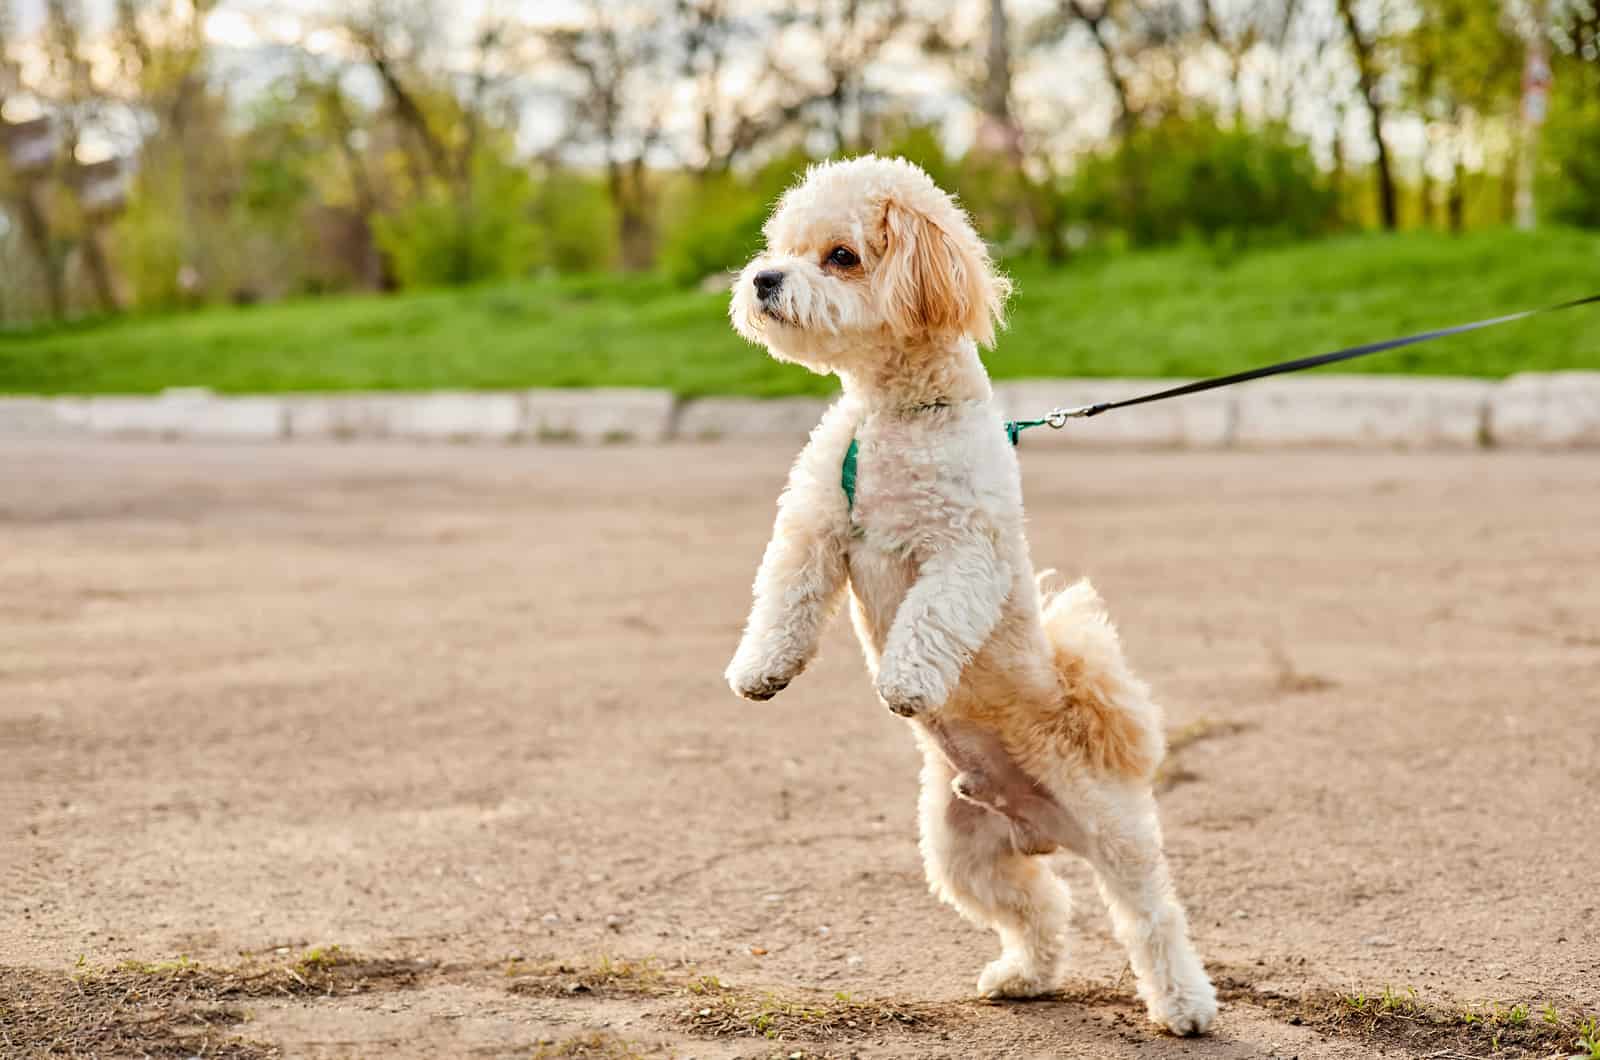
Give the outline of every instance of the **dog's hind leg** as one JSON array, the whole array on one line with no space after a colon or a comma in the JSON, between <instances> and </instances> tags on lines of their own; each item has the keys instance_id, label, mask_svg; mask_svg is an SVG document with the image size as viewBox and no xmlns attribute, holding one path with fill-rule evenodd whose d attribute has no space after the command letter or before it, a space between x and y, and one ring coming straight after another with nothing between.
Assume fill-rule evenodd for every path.
<instances>
[{"instance_id":1,"label":"dog's hind leg","mask_svg":"<svg viewBox=\"0 0 1600 1060\"><path fill-rule=\"evenodd\" d=\"M954 770L940 751L926 745L920 806L921 848L931 891L973 923L996 931L1002 941L1003 954L985 968L977 983L980 994L991 997L1028 997L1047 993L1058 987L1070 909L1069 889L1041 859L1016 852L1010 824L1004 816L957 796L953 790Z\"/></svg>"},{"instance_id":2,"label":"dog's hind leg","mask_svg":"<svg viewBox=\"0 0 1600 1060\"><path fill-rule=\"evenodd\" d=\"M1179 1036L1204 1033L1218 1011L1214 989L1188 936L1186 916L1176 896L1163 850L1153 796L1147 791L1113 794L1105 819L1096 822L1087 856L1096 873L1099 890L1108 908L1116 935L1127 950L1139 991L1151 1019Z\"/></svg>"},{"instance_id":3,"label":"dog's hind leg","mask_svg":"<svg viewBox=\"0 0 1600 1060\"><path fill-rule=\"evenodd\" d=\"M1007 820L1015 852L1027 855L1045 855L1062 848L1081 853L1088 847L1082 824L1047 789L1028 774L1009 756L1001 740L991 731L968 721L935 717L920 719L921 730L955 771L951 789L960 798Z\"/></svg>"}]
</instances>

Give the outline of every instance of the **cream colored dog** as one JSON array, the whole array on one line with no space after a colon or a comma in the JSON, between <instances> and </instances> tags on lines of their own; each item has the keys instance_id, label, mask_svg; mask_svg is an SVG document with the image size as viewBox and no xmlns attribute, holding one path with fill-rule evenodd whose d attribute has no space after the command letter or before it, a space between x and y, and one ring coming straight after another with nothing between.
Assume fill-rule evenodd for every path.
<instances>
[{"instance_id":1,"label":"cream colored dog","mask_svg":"<svg viewBox=\"0 0 1600 1060\"><path fill-rule=\"evenodd\" d=\"M844 395L826 414L793 468L755 585L753 613L726 677L738 695L768 700L802 673L848 586L855 625L880 697L892 711L909 719L924 755L920 804L921 849L931 890L974 922L998 932L1004 951L978 978L978 992L989 997L1034 997L1061 985L1069 891L1042 856L1064 847L1090 862L1152 1020L1178 1034L1203 1033L1216 1015L1215 993L1191 944L1164 856L1150 779L1164 752L1160 711L1124 663L1118 640L1092 587L1084 581L1041 601L1026 543L1018 463L1002 424L976 345L992 345L1009 291L961 209L917 167L902 160L867 157L816 166L785 195L765 228L767 247L739 276L730 308L734 328L778 358L841 377ZM841 485L841 468L853 438L858 444L859 479L852 505Z\"/></svg>"}]
</instances>

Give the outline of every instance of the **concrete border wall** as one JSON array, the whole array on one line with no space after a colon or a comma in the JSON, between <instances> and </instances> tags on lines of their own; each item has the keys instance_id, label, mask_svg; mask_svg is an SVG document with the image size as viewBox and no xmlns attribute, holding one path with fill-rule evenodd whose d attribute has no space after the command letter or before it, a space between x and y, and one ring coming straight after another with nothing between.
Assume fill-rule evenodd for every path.
<instances>
[{"instance_id":1,"label":"concrete border wall","mask_svg":"<svg viewBox=\"0 0 1600 1060\"><path fill-rule=\"evenodd\" d=\"M156 394L77 397L0 397L0 437L87 435L111 437L248 441L358 439L599 444L731 440L802 443L828 404L827 399L795 397L767 400L721 397L679 400L667 391L639 389L464 391L224 396L196 387ZM1026 435L1029 446L1213 448L1229 447L1336 446L1367 448L1600 448L1600 372L1520 374L1501 382L1448 378L1330 375L1258 382L1072 422L1059 432L1041 428ZM1052 408L1129 397L1178 384L1176 380L1055 379L997 383L997 399L1009 417L1037 419Z\"/></svg>"}]
</instances>

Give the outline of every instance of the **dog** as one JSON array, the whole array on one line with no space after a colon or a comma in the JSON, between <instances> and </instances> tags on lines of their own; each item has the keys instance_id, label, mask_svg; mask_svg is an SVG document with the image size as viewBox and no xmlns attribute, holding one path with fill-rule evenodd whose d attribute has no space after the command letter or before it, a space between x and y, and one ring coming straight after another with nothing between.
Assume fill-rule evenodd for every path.
<instances>
[{"instance_id":1,"label":"dog","mask_svg":"<svg viewBox=\"0 0 1600 1060\"><path fill-rule=\"evenodd\" d=\"M1064 849L1089 861L1151 1020L1178 1036L1204 1033L1216 1014L1215 991L1195 950L1167 868L1151 784L1165 750L1161 715L1146 686L1131 673L1100 599L1087 581L1043 595L1028 555L1018 463L978 352L993 345L1011 291L961 207L920 168L904 160L870 156L815 165L783 196L764 228L766 247L736 279L729 312L735 331L780 359L841 378L843 396L827 410L792 469L754 586L754 607L725 677L737 695L767 701L790 684L814 657L821 632L848 592L855 627L881 702L908 721L921 749L920 848L931 891L971 921L998 933L1003 951L980 974L976 990L988 998L1022 998L1048 994L1061 986L1071 895L1045 856ZM853 495L843 487L847 455L856 465Z\"/></svg>"}]
</instances>

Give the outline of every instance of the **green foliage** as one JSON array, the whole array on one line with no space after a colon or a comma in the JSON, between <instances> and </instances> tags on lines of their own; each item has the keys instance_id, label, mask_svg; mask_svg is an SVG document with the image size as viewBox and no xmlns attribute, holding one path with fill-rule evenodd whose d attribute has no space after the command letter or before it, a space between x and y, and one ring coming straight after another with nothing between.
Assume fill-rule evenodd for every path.
<instances>
[{"instance_id":1,"label":"green foliage","mask_svg":"<svg viewBox=\"0 0 1600 1060\"><path fill-rule=\"evenodd\" d=\"M727 295L681 290L665 279L592 275L418 292L391 297L327 297L245 308L218 308L0 335L0 393L152 392L168 386L205 385L227 392L552 386L657 386L688 394L782 395L832 392L833 381L775 361L735 336L726 322ZM1010 326L986 361L996 378L1056 376L1191 376L1219 373L1586 294L1600 260L1600 235L1551 227L1531 233L1492 230L1453 237L1429 233L1343 237L1305 245L1249 250L1223 262L1205 248L1183 247L1125 254L1082 255L1064 269L1019 262L1010 269L1018 285ZM1588 308L1404 350L1339 367L1341 371L1502 376L1518 371L1600 369L1600 316Z\"/></svg>"},{"instance_id":2,"label":"green foliage","mask_svg":"<svg viewBox=\"0 0 1600 1060\"><path fill-rule=\"evenodd\" d=\"M771 207L754 189L739 182L726 173L707 177L681 193L681 204L667 213L679 219L666 228L660 254L660 266L678 284L691 285L710 275L739 268L763 245L762 226Z\"/></svg>"},{"instance_id":3,"label":"green foliage","mask_svg":"<svg viewBox=\"0 0 1600 1060\"><path fill-rule=\"evenodd\" d=\"M1512 27L1504 0L1418 0L1420 20L1398 43L1398 54L1408 75L1407 93L1429 118L1455 123L1464 107L1486 116L1517 100L1524 44Z\"/></svg>"},{"instance_id":4,"label":"green foliage","mask_svg":"<svg viewBox=\"0 0 1600 1060\"><path fill-rule=\"evenodd\" d=\"M688 286L716 273L739 269L763 246L762 226L780 194L801 175L808 160L802 155L788 154L775 159L747 178L724 172L690 178L670 196L664 213L668 218L660 258L661 268L676 282Z\"/></svg>"},{"instance_id":5,"label":"green foliage","mask_svg":"<svg viewBox=\"0 0 1600 1060\"><path fill-rule=\"evenodd\" d=\"M1102 232L1120 232L1135 245L1148 246L1197 237L1209 242L1252 242L1267 238L1306 237L1327 231L1334 216L1334 198L1308 150L1279 127L1256 130L1222 127L1211 117L1172 119L1134 130L1115 151L1089 159L1081 168L1072 192L1075 213Z\"/></svg>"},{"instance_id":6,"label":"green foliage","mask_svg":"<svg viewBox=\"0 0 1600 1060\"><path fill-rule=\"evenodd\" d=\"M404 287L456 286L523 275L535 261L534 230L528 219L532 190L526 172L489 153L480 151L472 162L472 181L464 188L431 185L418 199L392 214L375 218L374 229L379 245L390 258L395 275Z\"/></svg>"},{"instance_id":7,"label":"green foliage","mask_svg":"<svg viewBox=\"0 0 1600 1060\"><path fill-rule=\"evenodd\" d=\"M133 182L125 211L117 221L115 243L119 267L132 293L134 305L144 309L162 309L175 307L183 301L178 275L184 262L182 213L173 182L149 160Z\"/></svg>"},{"instance_id":8,"label":"green foliage","mask_svg":"<svg viewBox=\"0 0 1600 1060\"><path fill-rule=\"evenodd\" d=\"M529 221L536 232L535 264L540 268L566 273L594 272L613 268L617 258L615 216L603 181L565 168L551 167L536 182L530 206Z\"/></svg>"},{"instance_id":9,"label":"green foliage","mask_svg":"<svg viewBox=\"0 0 1600 1060\"><path fill-rule=\"evenodd\" d=\"M1544 135L1546 167L1540 181L1540 199L1548 217L1564 223L1590 228L1600 228L1600 99L1593 94L1568 91L1557 96Z\"/></svg>"}]
</instances>

